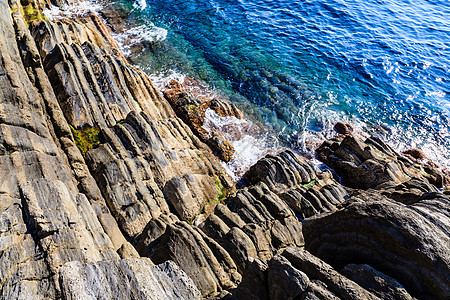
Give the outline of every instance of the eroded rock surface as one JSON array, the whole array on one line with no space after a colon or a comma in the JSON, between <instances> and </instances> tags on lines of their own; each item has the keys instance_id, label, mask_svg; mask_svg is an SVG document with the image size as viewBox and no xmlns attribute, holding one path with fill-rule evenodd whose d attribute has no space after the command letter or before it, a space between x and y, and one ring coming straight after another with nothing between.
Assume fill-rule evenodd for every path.
<instances>
[{"instance_id":1,"label":"eroded rock surface","mask_svg":"<svg viewBox=\"0 0 450 300\"><path fill-rule=\"evenodd\" d=\"M365 189L370 188L382 188L389 184L397 184L405 182L412 178L422 179L440 188L446 186L447 182L447 178L439 169L436 165L428 163L424 164L419 164L413 161L406 156L398 153L380 139L373 136L363 141L351 135L347 135L338 137L325 141L317 150L318 158L333 169L342 179L344 183L352 187Z\"/></svg>"},{"instance_id":2,"label":"eroded rock surface","mask_svg":"<svg viewBox=\"0 0 450 300\"><path fill-rule=\"evenodd\" d=\"M110 261L102 261L94 263L81 263L78 261L69 262L62 267L60 273L60 280L64 299L121 299L125 298L138 299L155 299L180 300L201 299L200 293L190 278L174 263L169 261L159 265L153 265L149 259L141 258L127 258L129 259Z\"/></svg>"},{"instance_id":3,"label":"eroded rock surface","mask_svg":"<svg viewBox=\"0 0 450 300\"><path fill-rule=\"evenodd\" d=\"M450 224L448 219L450 204L448 197L434 197L408 205L392 201L384 197L371 194L356 195L350 198L350 204L340 211L330 214L314 217L303 224L306 247L310 252L337 266L342 267L349 263L360 262L368 264L387 275L393 277L415 295L425 298L444 299L450 292L450 274L449 270L450 260L448 248L450 243Z\"/></svg>"},{"instance_id":4,"label":"eroded rock surface","mask_svg":"<svg viewBox=\"0 0 450 300\"><path fill-rule=\"evenodd\" d=\"M379 139L372 137L364 141L351 134L351 126L338 126L341 134L325 142L317 151L319 158L343 180L341 185L327 168L320 169L291 150L266 156L249 169L243 178L246 186L236 189L215 155L227 162L234 150L219 136L202 128L207 108L222 116L243 117L231 103L191 93L188 87L199 83L191 79L183 86L173 82L163 98L145 73L129 64L117 47L102 19L90 12L78 17L47 20L41 11L48 6L44 1L24 2L0 0L0 299L87 299L91 298L180 299L220 298L234 299L447 299L449 294L449 237L450 227L449 196L441 191L448 184L445 172L414 150L400 155ZM55 1L62 7L65 1Z\"/></svg>"}]
</instances>

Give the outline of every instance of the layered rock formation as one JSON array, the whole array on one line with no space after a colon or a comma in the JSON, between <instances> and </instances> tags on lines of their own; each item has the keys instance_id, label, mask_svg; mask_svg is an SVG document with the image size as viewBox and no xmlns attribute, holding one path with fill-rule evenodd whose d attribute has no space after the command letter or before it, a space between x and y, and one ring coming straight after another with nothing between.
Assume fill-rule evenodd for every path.
<instances>
[{"instance_id":1,"label":"layered rock formation","mask_svg":"<svg viewBox=\"0 0 450 300\"><path fill-rule=\"evenodd\" d=\"M343 186L329 170L318 168L291 150L266 156L249 169L243 178L246 186L236 190L217 157L226 161L230 155L222 138L203 132L201 122L207 107L220 114L240 117L239 111L228 102L199 99L176 86L163 97L145 73L129 64L117 48L102 20L93 13L69 19L47 20L42 12L48 3L0 0L0 206L0 297L4 299L109 299L113 298L164 299L234 298L239 299L414 299L447 299L449 295L450 198L440 190L447 185L446 176L433 164L397 153L379 139L370 138L363 142L352 136L350 129L323 144L317 154L342 180Z\"/></svg>"}]
</instances>

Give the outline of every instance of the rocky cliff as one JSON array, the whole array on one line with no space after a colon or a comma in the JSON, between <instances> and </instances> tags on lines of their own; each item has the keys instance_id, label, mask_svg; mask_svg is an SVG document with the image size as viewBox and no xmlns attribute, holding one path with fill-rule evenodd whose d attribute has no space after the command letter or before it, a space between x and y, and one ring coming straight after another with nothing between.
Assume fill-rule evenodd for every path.
<instances>
[{"instance_id":1,"label":"rocky cliff","mask_svg":"<svg viewBox=\"0 0 450 300\"><path fill-rule=\"evenodd\" d=\"M218 100L198 99L173 82L174 90L162 96L145 73L129 64L109 34L109 29L95 13L49 21L42 12L50 4L41 0L0 0L0 298L5 299L193 299L207 298L250 299L450 299L450 198L444 189L448 180L438 167L422 158L396 152L374 136L362 142L347 132L325 142L318 150L318 157L334 171L320 170L292 151L266 156L248 170L244 177L245 187L236 189L218 159L228 160L235 150L215 132L205 132L201 125L205 109L213 109L220 115L242 116L232 104ZM63 6L65 2L55 1L55 5Z\"/></svg>"}]
</instances>

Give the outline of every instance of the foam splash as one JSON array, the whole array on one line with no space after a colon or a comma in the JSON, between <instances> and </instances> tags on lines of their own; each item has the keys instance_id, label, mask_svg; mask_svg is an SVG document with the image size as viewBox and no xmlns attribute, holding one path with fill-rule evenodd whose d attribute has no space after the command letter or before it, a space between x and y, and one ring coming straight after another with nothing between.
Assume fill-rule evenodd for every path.
<instances>
[{"instance_id":1,"label":"foam splash","mask_svg":"<svg viewBox=\"0 0 450 300\"><path fill-rule=\"evenodd\" d=\"M163 74L162 73L154 74L149 75L150 79L151 79L155 86L159 91L163 91L167 89L166 86L169 81L173 79L181 83L185 80L186 76L183 74L175 71L175 70L171 70Z\"/></svg>"},{"instance_id":2,"label":"foam splash","mask_svg":"<svg viewBox=\"0 0 450 300\"><path fill-rule=\"evenodd\" d=\"M118 33L114 33L113 37L118 44L121 50L125 56L130 56L132 53L131 48L144 42L148 42L151 43L164 41L167 37L167 30L156 26L153 23L149 22L148 23L129 28L125 31Z\"/></svg>"},{"instance_id":3,"label":"foam splash","mask_svg":"<svg viewBox=\"0 0 450 300\"><path fill-rule=\"evenodd\" d=\"M219 115L211 109L207 109L205 113L205 121L203 126L206 130L219 132L236 150L231 161L227 163L222 162L223 166L235 181L239 180L246 171L260 159L269 154L274 154L281 150L275 137L267 133L262 135L255 135L251 133L257 126L252 122L246 119L241 119L231 116L223 117Z\"/></svg>"},{"instance_id":4,"label":"foam splash","mask_svg":"<svg viewBox=\"0 0 450 300\"><path fill-rule=\"evenodd\" d=\"M371 135L378 136L399 153L406 150L416 148L420 150L426 155L428 159L438 164L444 168L450 168L450 161L445 157L450 157L450 148L443 143L436 143L436 136L430 133L425 127L415 129L411 123L408 128L404 128L399 125L394 126L390 126L380 121L374 124L369 124L358 118L348 116L342 113L330 110L326 108L310 107L310 113L304 112L303 116L302 131L296 134L295 138L293 138L295 146L305 156L313 161L315 160L315 150L326 140L333 137L337 134L334 129L334 125L338 122L349 123L354 129L353 135L363 141ZM439 138L447 141L450 137L450 132L444 127L438 132ZM320 125L321 130L316 131L309 129L307 125L311 120Z\"/></svg>"},{"instance_id":5,"label":"foam splash","mask_svg":"<svg viewBox=\"0 0 450 300\"><path fill-rule=\"evenodd\" d=\"M436 143L436 137L434 136L425 128L414 129L410 128L406 129L397 127L391 127L389 134L381 134L381 137L392 147L397 151L401 152L410 149L416 148L422 151L428 159L438 164L443 168L450 168L450 161L446 158L450 156L450 148L444 143ZM443 128L439 133L440 137L448 141L450 133L447 129Z\"/></svg>"},{"instance_id":6,"label":"foam splash","mask_svg":"<svg viewBox=\"0 0 450 300\"><path fill-rule=\"evenodd\" d=\"M51 8L43 10L43 13L49 20L54 21L65 18L72 18L85 16L89 13L96 13L102 9L101 5L97 3L88 1L81 1L73 3L69 6L64 6L61 8L55 6L51 6Z\"/></svg>"},{"instance_id":7,"label":"foam splash","mask_svg":"<svg viewBox=\"0 0 450 300\"><path fill-rule=\"evenodd\" d=\"M133 3L133 8L141 10L141 11L146 9L147 7L147 5L146 0L138 0Z\"/></svg>"},{"instance_id":8,"label":"foam splash","mask_svg":"<svg viewBox=\"0 0 450 300\"><path fill-rule=\"evenodd\" d=\"M224 168L234 181L239 181L246 171L260 159L269 154L274 154L282 150L276 137L253 122L248 119L239 119L233 116L222 117L211 109L205 110L205 119L202 127L209 132L213 131L217 132L234 147L235 152L230 162L226 163L222 162ZM191 93L194 97L211 99L216 98L222 98L217 92L206 84L198 80L188 77L181 73L172 70L163 74L153 74L149 76L159 91L164 91L167 87L167 82L174 79L181 83L187 92Z\"/></svg>"}]
</instances>

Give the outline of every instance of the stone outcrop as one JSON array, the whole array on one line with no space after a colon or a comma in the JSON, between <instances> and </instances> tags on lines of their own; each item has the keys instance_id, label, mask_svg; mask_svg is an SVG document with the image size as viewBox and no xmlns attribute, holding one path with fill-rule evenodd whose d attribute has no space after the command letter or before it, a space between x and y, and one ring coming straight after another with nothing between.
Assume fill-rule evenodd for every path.
<instances>
[{"instance_id":1,"label":"stone outcrop","mask_svg":"<svg viewBox=\"0 0 450 300\"><path fill-rule=\"evenodd\" d=\"M42 12L48 3L41 1L24 2L0 0L0 299L87 299L91 298L178 299L224 298L235 299L446 299L450 293L449 240L450 225L449 196L441 192L447 181L445 173L415 150L400 155L379 139L372 137L364 141L351 134L352 126L338 125L339 136L324 142L317 151L319 158L335 172L317 166L290 150L262 158L244 174L242 186L236 189L217 158L228 161L234 150L215 132L206 132L202 126L207 108L222 116L243 117L235 106L226 101L203 97L190 88L198 83L191 79L182 85L173 81L163 97L145 73L127 62L109 33L109 29L95 13L49 21Z\"/></svg>"},{"instance_id":2,"label":"stone outcrop","mask_svg":"<svg viewBox=\"0 0 450 300\"><path fill-rule=\"evenodd\" d=\"M397 184L405 182L412 178L422 179L440 188L446 186L448 179L435 164L427 163L420 164L413 161L406 156L398 153L378 138L373 136L365 140L364 142L351 135L340 135L332 139L325 141L317 150L318 158L333 169L342 179L344 183L352 187L365 189L370 188L384 187L388 184Z\"/></svg>"},{"instance_id":3,"label":"stone outcrop","mask_svg":"<svg viewBox=\"0 0 450 300\"><path fill-rule=\"evenodd\" d=\"M2 30L0 41L0 94L1 190L1 206L0 297L5 299L84 298L66 282L80 280L72 277L75 266L86 282L90 283L80 268L103 270L90 274L97 279L120 258L140 256L128 240L142 233L148 222L172 210L183 218L198 214L201 208L218 194L217 182L230 182L208 149L197 140L184 141L182 136L193 136L188 127L175 117L171 109L143 72L130 66L119 52L106 27L96 15L90 14L83 18L48 21L42 14L45 3L37 2L24 9L21 3L0 1L0 23ZM184 289L179 291L166 289L161 295L172 299L199 297L195 287L181 286L177 282L186 282L184 272L172 266L154 271L155 277L151 283L166 287L171 277L174 281L172 289ZM113 296L124 297L136 293L147 299L146 282L139 278L145 270L135 269L135 280L139 283L133 291L127 289L127 278L116 277L121 281ZM163 190L172 178L183 178L191 192L191 198L170 197ZM115 284L112 280L109 287L96 284L88 293L108 290ZM119 273L131 270L133 264L116 266ZM189 207L191 203L197 203L196 211L186 213L182 207ZM71 272L66 268L60 278L61 267L73 262ZM33 19L27 14L35 11Z\"/></svg>"},{"instance_id":4,"label":"stone outcrop","mask_svg":"<svg viewBox=\"0 0 450 300\"><path fill-rule=\"evenodd\" d=\"M450 213L450 199L443 195L431 195L411 205L406 205L372 193L352 196L349 200L349 204L343 209L333 214L326 214L312 218L303 224L303 230L306 247L310 252L337 266L342 267L350 263L358 262L368 264L387 275L393 277L415 295L425 298L444 299L450 292L449 252L448 246L450 242L448 217Z\"/></svg>"},{"instance_id":5,"label":"stone outcrop","mask_svg":"<svg viewBox=\"0 0 450 300\"><path fill-rule=\"evenodd\" d=\"M240 286L248 281L246 275L255 264L255 260L268 261L279 252L290 246L300 247L304 245L301 222L298 216L310 216L320 212L336 210L336 205L344 201L348 193L334 181L328 171L322 172L292 152L286 152L279 155L277 166L282 172L291 174L299 168L309 168L311 175L316 180L305 185L299 180L284 181L284 190L271 190L264 181L259 181L255 184L245 188L241 188L215 207L213 213L197 219L190 225L162 215L159 219L151 222L139 238L137 249L141 255L150 257L155 263L171 260L175 261L193 280L205 297L220 293L224 290L235 291L240 295L244 294ZM263 177L270 176L270 170L258 173ZM271 156L262 161L267 162Z\"/></svg>"},{"instance_id":6,"label":"stone outcrop","mask_svg":"<svg viewBox=\"0 0 450 300\"><path fill-rule=\"evenodd\" d=\"M211 109L220 116L225 117L234 117L239 119L243 118L242 114L232 103L214 98L210 99L202 96L195 96L184 88L182 84L173 79L168 84L167 89L163 91L164 96L174 108L175 112L192 130L203 142L207 144L220 159L226 162L230 161L235 151L232 145L222 137L215 131L209 131L202 127L205 121L205 114L207 109ZM188 85L194 81L193 79L185 79Z\"/></svg>"}]
</instances>

